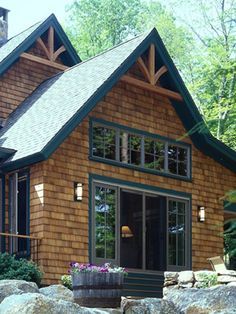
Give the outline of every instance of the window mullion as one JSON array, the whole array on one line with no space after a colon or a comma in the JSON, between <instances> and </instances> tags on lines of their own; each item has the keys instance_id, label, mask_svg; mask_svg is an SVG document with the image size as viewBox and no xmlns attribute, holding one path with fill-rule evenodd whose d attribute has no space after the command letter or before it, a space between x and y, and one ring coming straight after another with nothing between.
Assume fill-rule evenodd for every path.
<instances>
[{"instance_id":1,"label":"window mullion","mask_svg":"<svg viewBox=\"0 0 236 314\"><path fill-rule=\"evenodd\" d=\"M178 266L178 219L179 221L178 216L178 202L176 202L176 266Z\"/></svg>"},{"instance_id":2,"label":"window mullion","mask_svg":"<svg viewBox=\"0 0 236 314\"><path fill-rule=\"evenodd\" d=\"M120 130L118 129L116 129L116 133L115 146L115 155L116 161L118 161L119 163L120 159L120 148L121 150L120 145Z\"/></svg>"},{"instance_id":3,"label":"window mullion","mask_svg":"<svg viewBox=\"0 0 236 314\"><path fill-rule=\"evenodd\" d=\"M144 167L145 165L145 149L144 140L144 136L142 136L141 139L141 167Z\"/></svg>"},{"instance_id":4,"label":"window mullion","mask_svg":"<svg viewBox=\"0 0 236 314\"><path fill-rule=\"evenodd\" d=\"M168 142L165 142L165 152L164 165L164 169L167 174L168 172Z\"/></svg>"},{"instance_id":5,"label":"window mullion","mask_svg":"<svg viewBox=\"0 0 236 314\"><path fill-rule=\"evenodd\" d=\"M143 221L142 228L143 226L142 240L143 248L142 265L143 270L146 270L146 198L144 192L142 195L142 208L143 216L142 214Z\"/></svg>"}]
</instances>

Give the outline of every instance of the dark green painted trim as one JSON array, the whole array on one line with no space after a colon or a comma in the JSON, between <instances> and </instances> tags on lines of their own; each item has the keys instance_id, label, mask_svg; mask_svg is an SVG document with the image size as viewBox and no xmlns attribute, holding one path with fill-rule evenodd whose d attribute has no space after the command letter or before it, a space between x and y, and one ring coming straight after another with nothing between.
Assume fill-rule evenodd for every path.
<instances>
[{"instance_id":1,"label":"dark green painted trim","mask_svg":"<svg viewBox=\"0 0 236 314\"><path fill-rule=\"evenodd\" d=\"M53 26L56 32L60 39L63 43L70 57L71 66L72 65L74 65L80 62L81 62L81 60L77 54L74 48L71 44L67 36L58 22L54 14L52 14L41 24L13 51L1 62L0 73L1 76L20 56L24 51L28 50L38 37L42 35L49 27L49 26Z\"/></svg>"},{"instance_id":2,"label":"dark green painted trim","mask_svg":"<svg viewBox=\"0 0 236 314\"><path fill-rule=\"evenodd\" d=\"M1 204L2 208L2 223L1 227L2 233L5 233L5 222L6 216L5 209L6 211L5 202L5 176L3 175L1 175L2 185L2 191L1 189L2 196L2 200ZM6 241L5 237L2 237L1 244L1 252L5 252L6 248L6 244L5 239Z\"/></svg>"},{"instance_id":3,"label":"dark green painted trim","mask_svg":"<svg viewBox=\"0 0 236 314\"><path fill-rule=\"evenodd\" d=\"M132 66L139 56L146 51L151 43L154 43L157 50L160 56L160 59L166 66L171 79L174 83L174 89L180 92L183 98L184 102L171 101L176 111L183 123L187 131L191 131L192 128L200 123L205 125L205 124L196 106L183 82L160 37L154 28L139 45L123 62L103 84L97 90L85 103L82 107L61 129L45 146L41 153L41 160L47 159L56 149L69 135L74 129L88 114L116 83L127 70ZM209 156L227 168L235 172L236 172L236 152L235 152L222 143L213 138L206 127L206 130L204 134L199 132L190 134L190 136L195 146L205 154ZM40 160L36 160L31 156L25 158L25 162L24 165L40 161ZM17 160L18 166L19 168L22 167L21 162ZM18 167L13 166L11 166L15 169Z\"/></svg>"},{"instance_id":4,"label":"dark green painted trim","mask_svg":"<svg viewBox=\"0 0 236 314\"><path fill-rule=\"evenodd\" d=\"M0 147L0 159L5 160L7 159L16 152L15 150L6 148L4 147Z\"/></svg>"},{"instance_id":5,"label":"dark green painted trim","mask_svg":"<svg viewBox=\"0 0 236 314\"><path fill-rule=\"evenodd\" d=\"M224 210L228 212L236 213L236 203L231 203L227 201L224 201Z\"/></svg>"},{"instance_id":6,"label":"dark green painted trim","mask_svg":"<svg viewBox=\"0 0 236 314\"><path fill-rule=\"evenodd\" d=\"M89 123L89 159L93 161L101 162L107 164L115 166L134 170L155 175L159 175L161 176L175 179L188 182L192 182L192 152L191 145L185 142L179 141L155 134L134 128L127 127L119 124L101 119L94 118L90 118ZM189 161L190 174L189 177L182 176L151 169L146 168L137 166L130 164L125 164L116 160L111 160L104 158L93 156L92 152L93 124L95 123L99 123L106 126L106 125L115 128L128 131L128 132L146 136L150 138L159 139L166 142L175 144L176 145L180 145L186 147L189 151L190 156Z\"/></svg>"},{"instance_id":7,"label":"dark green painted trim","mask_svg":"<svg viewBox=\"0 0 236 314\"><path fill-rule=\"evenodd\" d=\"M93 202L93 198L92 200L93 194L93 178L90 174L89 176L89 253L89 262L92 263L92 240L93 242L92 235L92 218Z\"/></svg>"},{"instance_id":8,"label":"dark green painted trim","mask_svg":"<svg viewBox=\"0 0 236 314\"><path fill-rule=\"evenodd\" d=\"M94 181L103 181L108 183L122 185L135 188L141 189L143 190L157 192L167 194L170 196L182 197L187 198L191 201L192 196L191 195L190 193L183 192L174 190L166 189L145 184L128 181L110 177L108 177L90 173L89 176L89 180Z\"/></svg>"},{"instance_id":9,"label":"dark green painted trim","mask_svg":"<svg viewBox=\"0 0 236 314\"><path fill-rule=\"evenodd\" d=\"M118 161L112 160L107 159L98 157L90 156L89 155L89 160L106 164L118 167L125 168L133 170L151 174L165 177L182 181L191 182L192 182L192 179L187 177L183 177L179 175L170 174L163 172L157 171L159 170L154 170L137 166L130 164L126 164Z\"/></svg>"},{"instance_id":10,"label":"dark green painted trim","mask_svg":"<svg viewBox=\"0 0 236 314\"><path fill-rule=\"evenodd\" d=\"M1 166L1 170L5 173L16 170L41 161L44 160L46 160L45 156L40 152L29 156L19 159L15 161L10 161L6 163Z\"/></svg>"}]
</instances>

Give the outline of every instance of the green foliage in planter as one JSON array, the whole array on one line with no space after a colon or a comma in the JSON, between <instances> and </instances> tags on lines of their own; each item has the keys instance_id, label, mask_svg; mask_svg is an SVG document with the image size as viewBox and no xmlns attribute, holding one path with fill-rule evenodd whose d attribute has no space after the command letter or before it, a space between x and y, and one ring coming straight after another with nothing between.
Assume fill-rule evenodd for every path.
<instances>
[{"instance_id":1,"label":"green foliage in planter","mask_svg":"<svg viewBox=\"0 0 236 314\"><path fill-rule=\"evenodd\" d=\"M212 286L217 285L217 274L215 273L211 273L213 274L202 274L200 275L201 281L199 282L200 284L200 288L207 288Z\"/></svg>"},{"instance_id":2,"label":"green foliage in planter","mask_svg":"<svg viewBox=\"0 0 236 314\"><path fill-rule=\"evenodd\" d=\"M27 261L26 259L17 259L13 256L10 255L6 253L2 253L4 254L0 254L0 280L7 279L13 279L29 281L34 282L39 286L41 282L42 278L42 273L39 268L35 263L31 261Z\"/></svg>"},{"instance_id":3,"label":"green foliage in planter","mask_svg":"<svg viewBox=\"0 0 236 314\"><path fill-rule=\"evenodd\" d=\"M61 281L64 286L71 290L72 290L72 279L71 275L65 275L61 276Z\"/></svg>"}]
</instances>

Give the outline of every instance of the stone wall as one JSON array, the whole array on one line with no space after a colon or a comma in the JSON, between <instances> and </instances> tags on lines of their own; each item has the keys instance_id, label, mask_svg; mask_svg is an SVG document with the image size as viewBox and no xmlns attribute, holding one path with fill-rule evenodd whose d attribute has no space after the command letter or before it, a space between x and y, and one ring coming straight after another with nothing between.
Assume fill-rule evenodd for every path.
<instances>
[{"instance_id":1,"label":"stone wall","mask_svg":"<svg viewBox=\"0 0 236 314\"><path fill-rule=\"evenodd\" d=\"M174 290L189 288L205 288L218 285L229 285L236 286L236 271L230 270L223 271L219 273L213 271L203 270L198 271L192 271L170 272L164 272L164 279L163 296L167 295L169 291Z\"/></svg>"}]
</instances>

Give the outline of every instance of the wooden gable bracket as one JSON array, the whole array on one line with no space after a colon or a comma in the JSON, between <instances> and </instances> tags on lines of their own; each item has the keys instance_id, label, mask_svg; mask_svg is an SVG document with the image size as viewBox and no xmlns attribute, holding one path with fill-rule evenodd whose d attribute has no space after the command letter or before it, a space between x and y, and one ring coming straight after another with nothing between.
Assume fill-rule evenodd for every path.
<instances>
[{"instance_id":1,"label":"wooden gable bracket","mask_svg":"<svg viewBox=\"0 0 236 314\"><path fill-rule=\"evenodd\" d=\"M35 55L28 53L22 53L20 57L33 61L49 66L56 68L60 70L64 70L68 69L68 66L55 62L59 55L65 51L66 51L66 49L63 44L61 47L59 47L55 52L54 49L54 28L50 26L50 27L48 31L48 36L47 43L46 45L40 37L37 40L37 42L40 46L48 59L45 59Z\"/></svg>"},{"instance_id":2,"label":"wooden gable bracket","mask_svg":"<svg viewBox=\"0 0 236 314\"><path fill-rule=\"evenodd\" d=\"M145 63L142 58L143 57L139 57L136 62L139 68L147 82L137 79L128 75L123 75L121 78L122 81L130 84L156 93L163 96L180 101L184 101L183 100L182 96L178 93L162 87L156 85L158 82L161 76L167 72L169 70L165 67L167 66L162 66L161 68L156 71L155 70L155 45L151 43L149 50L148 62L148 66L147 67Z\"/></svg>"}]
</instances>

